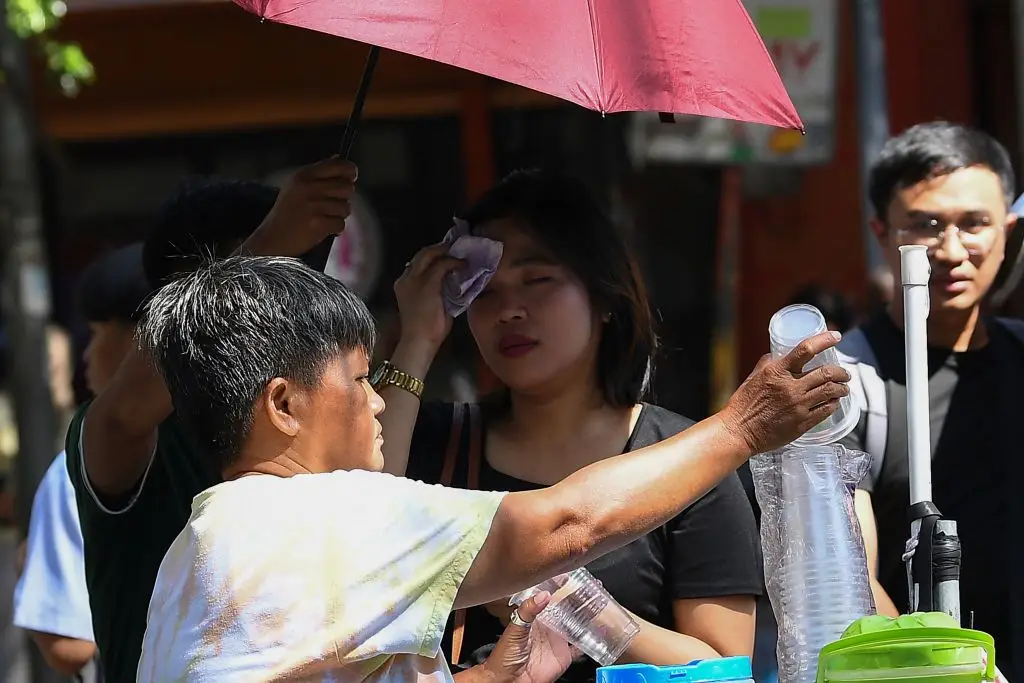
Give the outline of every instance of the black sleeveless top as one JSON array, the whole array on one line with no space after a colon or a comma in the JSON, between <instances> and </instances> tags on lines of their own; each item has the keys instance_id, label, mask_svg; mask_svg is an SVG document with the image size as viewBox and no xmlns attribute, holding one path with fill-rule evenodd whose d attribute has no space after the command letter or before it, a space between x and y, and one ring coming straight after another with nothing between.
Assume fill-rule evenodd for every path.
<instances>
[{"instance_id":1,"label":"black sleeveless top","mask_svg":"<svg viewBox=\"0 0 1024 683\"><path fill-rule=\"evenodd\" d=\"M737 475L733 474L669 523L588 565L589 569L622 605L644 620L674 630L673 601L681 599L712 598L736 595L760 596L763 588L759 537L751 507ZM451 428L452 403L427 403L421 407L412 441L407 477L430 483L439 483ZM645 405L625 448L625 453L660 442L693 425L693 421L654 405ZM471 666L485 659L504 630L500 621L481 607L467 612L460 665ZM513 492L543 488L537 484L514 478L489 466L484 450L479 472L479 489ZM467 414L451 486L467 487L468 478L469 429ZM594 680L596 664L589 660L575 663L561 680L578 682ZM442 646L445 656L450 658L453 620L450 619ZM486 431L487 406L482 412Z\"/></svg>"}]
</instances>

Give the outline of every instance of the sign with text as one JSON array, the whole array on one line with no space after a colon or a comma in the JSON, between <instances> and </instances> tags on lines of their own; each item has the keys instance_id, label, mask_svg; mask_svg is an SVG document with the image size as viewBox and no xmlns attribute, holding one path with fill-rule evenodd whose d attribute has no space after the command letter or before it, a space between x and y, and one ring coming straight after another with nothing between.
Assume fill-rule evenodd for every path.
<instances>
[{"instance_id":1,"label":"sign with text","mask_svg":"<svg viewBox=\"0 0 1024 683\"><path fill-rule=\"evenodd\" d=\"M793 165L815 165L830 162L834 152L836 82L837 0L744 0L744 4L773 59L790 96L806 128L806 134L762 125L696 116L676 116L676 123L661 123L656 113L633 114L629 144L635 164L642 165L649 162L697 162L731 164L759 163Z\"/></svg>"}]
</instances>

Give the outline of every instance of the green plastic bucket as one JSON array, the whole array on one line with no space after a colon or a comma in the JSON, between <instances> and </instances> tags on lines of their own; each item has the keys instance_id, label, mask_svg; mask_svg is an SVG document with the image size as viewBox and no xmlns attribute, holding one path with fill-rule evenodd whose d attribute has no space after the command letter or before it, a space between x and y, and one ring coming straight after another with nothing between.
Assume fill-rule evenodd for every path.
<instances>
[{"instance_id":1,"label":"green plastic bucket","mask_svg":"<svg viewBox=\"0 0 1024 683\"><path fill-rule=\"evenodd\" d=\"M868 617L854 622L841 639L822 648L818 661L817 683L979 683L995 679L995 651L993 637L983 632L959 628L947 615L915 614L894 619L876 616Z\"/></svg>"}]
</instances>

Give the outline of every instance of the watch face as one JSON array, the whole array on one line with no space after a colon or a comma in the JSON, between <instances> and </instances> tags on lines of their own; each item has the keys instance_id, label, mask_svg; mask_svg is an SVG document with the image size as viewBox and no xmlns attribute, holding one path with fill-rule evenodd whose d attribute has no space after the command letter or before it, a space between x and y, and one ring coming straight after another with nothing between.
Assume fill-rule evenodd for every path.
<instances>
[{"instance_id":1,"label":"watch face","mask_svg":"<svg viewBox=\"0 0 1024 683\"><path fill-rule=\"evenodd\" d=\"M373 372L370 378L370 385L377 388L383 380L389 368L389 364L386 362L381 362Z\"/></svg>"}]
</instances>

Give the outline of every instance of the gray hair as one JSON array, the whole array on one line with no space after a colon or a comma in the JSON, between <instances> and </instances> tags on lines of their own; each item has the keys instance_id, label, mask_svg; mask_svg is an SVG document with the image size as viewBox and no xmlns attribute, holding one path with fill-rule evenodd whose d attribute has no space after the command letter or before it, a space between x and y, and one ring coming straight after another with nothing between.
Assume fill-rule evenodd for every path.
<instances>
[{"instance_id":1,"label":"gray hair","mask_svg":"<svg viewBox=\"0 0 1024 683\"><path fill-rule=\"evenodd\" d=\"M254 405L270 380L279 376L312 387L321 381L324 366L341 353L361 349L372 354L376 333L373 319L363 302L341 282L290 258L237 256L207 263L161 288L149 302L137 335L141 349L153 358L168 387L177 417L202 450L210 455L218 469L223 469L237 456L253 425Z\"/></svg>"}]
</instances>

